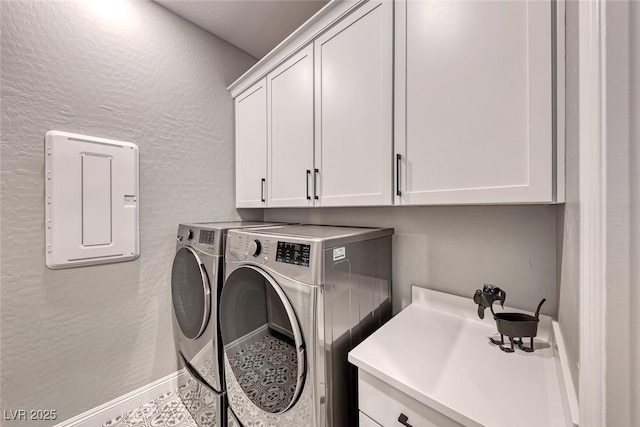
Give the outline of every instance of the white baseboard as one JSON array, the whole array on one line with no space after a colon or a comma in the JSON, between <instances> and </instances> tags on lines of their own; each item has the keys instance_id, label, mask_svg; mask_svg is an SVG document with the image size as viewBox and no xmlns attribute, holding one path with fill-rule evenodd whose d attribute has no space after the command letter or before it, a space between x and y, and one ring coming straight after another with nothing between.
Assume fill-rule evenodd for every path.
<instances>
[{"instance_id":1,"label":"white baseboard","mask_svg":"<svg viewBox=\"0 0 640 427\"><path fill-rule=\"evenodd\" d=\"M565 408L566 418L571 421L572 427L579 427L579 410L577 394L573 381L570 370L569 360L563 336L557 321L552 322L557 353L556 358L558 371L559 381L562 388L561 392L563 399L563 405Z\"/></svg>"},{"instance_id":2,"label":"white baseboard","mask_svg":"<svg viewBox=\"0 0 640 427\"><path fill-rule=\"evenodd\" d=\"M186 375L185 369L182 369L144 386L85 412L72 418L55 425L54 427L97 427L110 420L118 416L126 413L168 392L178 388L179 381L183 380L182 376Z\"/></svg>"}]
</instances>

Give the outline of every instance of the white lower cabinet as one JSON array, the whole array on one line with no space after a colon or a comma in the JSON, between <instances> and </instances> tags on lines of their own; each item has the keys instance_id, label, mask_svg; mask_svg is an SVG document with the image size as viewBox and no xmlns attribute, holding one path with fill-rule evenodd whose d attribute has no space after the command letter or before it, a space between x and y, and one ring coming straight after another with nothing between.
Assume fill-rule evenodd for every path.
<instances>
[{"instance_id":1,"label":"white lower cabinet","mask_svg":"<svg viewBox=\"0 0 640 427\"><path fill-rule=\"evenodd\" d=\"M360 426L404 427L458 427L463 426L441 413L401 392L388 384L359 369L358 374L358 402L360 414Z\"/></svg>"},{"instance_id":2,"label":"white lower cabinet","mask_svg":"<svg viewBox=\"0 0 640 427\"><path fill-rule=\"evenodd\" d=\"M380 425L374 421L365 414L360 411L359 414L359 427L380 427Z\"/></svg>"}]
</instances>

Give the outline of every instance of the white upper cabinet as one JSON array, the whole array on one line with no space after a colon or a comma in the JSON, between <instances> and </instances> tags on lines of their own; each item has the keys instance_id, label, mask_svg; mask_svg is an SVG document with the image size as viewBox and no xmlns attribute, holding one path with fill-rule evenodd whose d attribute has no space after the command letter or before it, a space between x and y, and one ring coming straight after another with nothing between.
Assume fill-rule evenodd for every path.
<instances>
[{"instance_id":1,"label":"white upper cabinet","mask_svg":"<svg viewBox=\"0 0 640 427\"><path fill-rule=\"evenodd\" d=\"M552 20L551 1L414 1L397 0L395 28L396 44L395 118L396 204L448 204L545 203L554 201L554 158L552 76Z\"/></svg>"},{"instance_id":2,"label":"white upper cabinet","mask_svg":"<svg viewBox=\"0 0 640 427\"><path fill-rule=\"evenodd\" d=\"M313 82L313 46L309 45L267 75L268 119L268 153L267 158L268 180L268 206L313 206L313 190L312 186L313 172L314 125L313 120L314 103Z\"/></svg>"},{"instance_id":3,"label":"white upper cabinet","mask_svg":"<svg viewBox=\"0 0 640 427\"><path fill-rule=\"evenodd\" d=\"M317 192L320 206L371 205L390 205L392 201L392 148L393 28L393 4L389 1L370 1L345 18L314 41L316 92L315 128L316 132L315 160Z\"/></svg>"},{"instance_id":4,"label":"white upper cabinet","mask_svg":"<svg viewBox=\"0 0 640 427\"><path fill-rule=\"evenodd\" d=\"M262 79L236 98L236 207L264 207L266 199L267 131L267 100L266 79Z\"/></svg>"},{"instance_id":5,"label":"white upper cabinet","mask_svg":"<svg viewBox=\"0 0 640 427\"><path fill-rule=\"evenodd\" d=\"M494 1L490 0L346 0L331 2L228 88L236 101L237 207L283 207L552 203L564 201L564 3L547 0Z\"/></svg>"}]
</instances>

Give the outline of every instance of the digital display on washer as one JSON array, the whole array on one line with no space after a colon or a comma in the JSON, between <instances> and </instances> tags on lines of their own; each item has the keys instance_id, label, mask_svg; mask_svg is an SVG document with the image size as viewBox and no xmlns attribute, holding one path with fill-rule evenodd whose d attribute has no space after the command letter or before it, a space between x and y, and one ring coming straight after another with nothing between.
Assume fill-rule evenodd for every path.
<instances>
[{"instance_id":1,"label":"digital display on washer","mask_svg":"<svg viewBox=\"0 0 640 427\"><path fill-rule=\"evenodd\" d=\"M309 265L310 249L310 245L278 241L277 247L276 260L278 262L308 267Z\"/></svg>"},{"instance_id":2,"label":"digital display on washer","mask_svg":"<svg viewBox=\"0 0 640 427\"><path fill-rule=\"evenodd\" d=\"M199 243L202 243L212 245L214 244L215 236L215 231L213 230L200 230L199 239Z\"/></svg>"}]
</instances>

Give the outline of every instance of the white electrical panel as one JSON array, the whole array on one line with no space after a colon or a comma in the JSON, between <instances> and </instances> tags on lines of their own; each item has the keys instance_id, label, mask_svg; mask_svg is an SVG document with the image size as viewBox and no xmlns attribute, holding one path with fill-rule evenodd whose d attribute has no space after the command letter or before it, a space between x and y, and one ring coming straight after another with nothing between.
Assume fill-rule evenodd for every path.
<instances>
[{"instance_id":1,"label":"white electrical panel","mask_svg":"<svg viewBox=\"0 0 640 427\"><path fill-rule=\"evenodd\" d=\"M46 213L46 263L49 268L57 269L132 260L139 257L139 151L137 146L131 143L57 131L48 131L45 137Z\"/></svg>"}]
</instances>

